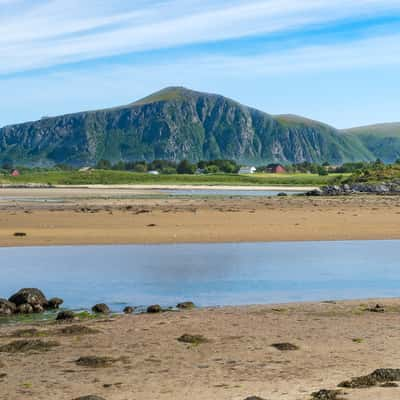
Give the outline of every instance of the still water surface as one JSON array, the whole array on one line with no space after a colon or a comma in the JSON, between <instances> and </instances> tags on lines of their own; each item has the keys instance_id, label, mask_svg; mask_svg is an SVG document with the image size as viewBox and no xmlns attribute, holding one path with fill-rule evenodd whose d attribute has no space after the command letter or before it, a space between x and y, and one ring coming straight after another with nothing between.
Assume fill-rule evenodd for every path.
<instances>
[{"instance_id":1,"label":"still water surface","mask_svg":"<svg viewBox=\"0 0 400 400\"><path fill-rule=\"evenodd\" d=\"M109 303L114 311L119 311L126 305L146 305L158 303L164 306L170 306L184 300L191 300L200 306L233 305L338 299L400 296L400 241L351 241L345 242L305 242L218 244L144 245L120 246L83 246L16 248L0 248L0 297L7 297L21 287L38 287L43 289L48 297L57 296L64 298L66 307L79 309L89 307L95 303L102 302Z\"/></svg>"}]
</instances>

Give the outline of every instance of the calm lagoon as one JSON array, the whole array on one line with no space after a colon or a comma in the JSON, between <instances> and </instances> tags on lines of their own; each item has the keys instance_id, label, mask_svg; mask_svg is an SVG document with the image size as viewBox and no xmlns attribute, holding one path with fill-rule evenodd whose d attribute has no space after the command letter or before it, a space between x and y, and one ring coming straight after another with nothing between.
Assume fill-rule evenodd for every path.
<instances>
[{"instance_id":1,"label":"calm lagoon","mask_svg":"<svg viewBox=\"0 0 400 400\"><path fill-rule=\"evenodd\" d=\"M82 246L7 248L0 248L0 297L7 297L22 287L40 287L48 297L57 296L64 298L66 307L77 309L88 308L97 302L106 302L115 311L121 311L126 304L138 306L158 303L164 306L174 306L178 301L191 300L200 306L217 306L380 297L400 297L400 241L349 241L345 242L292 242L270 243L207 244L102 246Z\"/></svg>"}]
</instances>

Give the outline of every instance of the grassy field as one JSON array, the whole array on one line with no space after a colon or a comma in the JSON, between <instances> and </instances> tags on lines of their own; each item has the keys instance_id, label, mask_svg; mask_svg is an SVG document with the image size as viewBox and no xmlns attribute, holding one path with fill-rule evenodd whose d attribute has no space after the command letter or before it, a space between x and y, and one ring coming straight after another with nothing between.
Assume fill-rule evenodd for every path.
<instances>
[{"instance_id":1,"label":"grassy field","mask_svg":"<svg viewBox=\"0 0 400 400\"><path fill-rule=\"evenodd\" d=\"M26 172L17 177L13 177L5 175L0 176L0 183L9 184L38 183L56 185L114 184L118 184L179 185L266 185L289 185L294 186L298 185L317 186L339 182L348 177L346 174L332 174L328 176L322 176L311 174L265 174L243 175L230 174L196 175L160 175L156 176L142 173L136 173L124 171L115 171L96 170L89 172L80 172L76 171L68 172L57 171L43 172Z\"/></svg>"}]
</instances>

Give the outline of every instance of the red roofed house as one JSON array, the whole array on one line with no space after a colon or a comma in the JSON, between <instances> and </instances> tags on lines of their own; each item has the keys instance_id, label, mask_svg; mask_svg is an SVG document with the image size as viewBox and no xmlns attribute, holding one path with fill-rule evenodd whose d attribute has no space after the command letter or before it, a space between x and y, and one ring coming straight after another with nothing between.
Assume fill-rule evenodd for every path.
<instances>
[{"instance_id":1,"label":"red roofed house","mask_svg":"<svg viewBox=\"0 0 400 400\"><path fill-rule=\"evenodd\" d=\"M273 173L281 174L282 173L286 173L286 171L285 167L280 164L269 164L267 168L268 172Z\"/></svg>"},{"instance_id":2,"label":"red roofed house","mask_svg":"<svg viewBox=\"0 0 400 400\"><path fill-rule=\"evenodd\" d=\"M20 176L20 172L16 169L12 171L11 176L16 177Z\"/></svg>"}]
</instances>

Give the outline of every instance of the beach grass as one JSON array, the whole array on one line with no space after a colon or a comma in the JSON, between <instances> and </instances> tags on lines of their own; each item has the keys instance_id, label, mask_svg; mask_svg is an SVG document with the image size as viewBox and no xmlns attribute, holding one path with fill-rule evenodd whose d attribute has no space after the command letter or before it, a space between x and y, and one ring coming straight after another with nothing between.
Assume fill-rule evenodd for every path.
<instances>
[{"instance_id":1,"label":"beach grass","mask_svg":"<svg viewBox=\"0 0 400 400\"><path fill-rule=\"evenodd\" d=\"M25 184L29 183L59 185L76 185L103 184L107 185L118 184L179 185L236 185L240 186L269 185L280 185L301 186L307 185L318 186L339 183L349 176L345 174L331 174L327 176L322 176L315 174L268 174L268 173L248 175L226 174L190 175L177 174L165 175L154 175L124 171L100 170L94 170L89 172L71 171L34 171L24 172L19 176L14 177L6 175L0 175L0 183L5 184Z\"/></svg>"}]
</instances>

